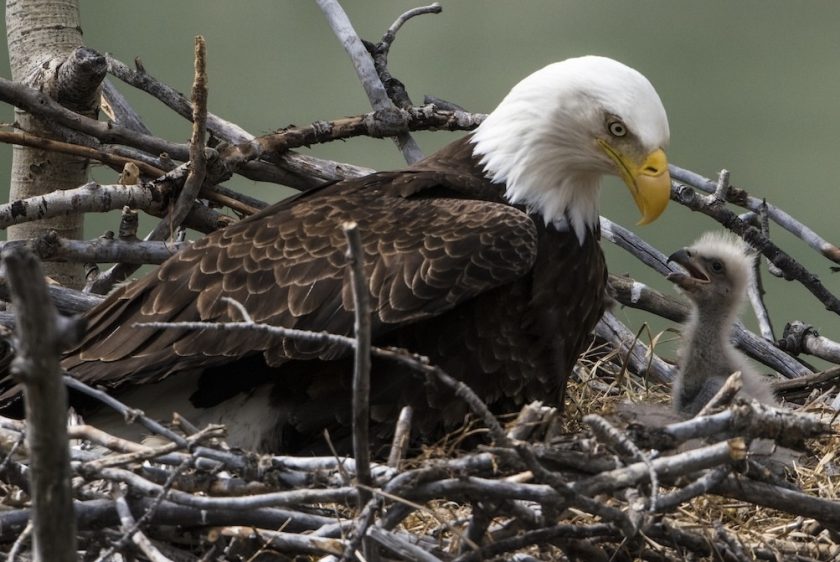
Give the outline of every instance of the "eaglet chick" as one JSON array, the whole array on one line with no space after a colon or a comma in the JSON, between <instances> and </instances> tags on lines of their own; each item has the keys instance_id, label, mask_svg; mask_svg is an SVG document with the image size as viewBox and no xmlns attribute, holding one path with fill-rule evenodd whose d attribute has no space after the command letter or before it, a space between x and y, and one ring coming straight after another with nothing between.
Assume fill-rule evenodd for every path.
<instances>
[{"instance_id":1,"label":"eaglet chick","mask_svg":"<svg viewBox=\"0 0 840 562\"><path fill-rule=\"evenodd\" d=\"M759 373L730 342L730 333L748 289L752 274L752 261L747 244L740 239L726 233L710 232L705 234L690 247L681 249L670 256L669 260L683 267L687 273L670 273L667 278L680 287L691 301L692 310L683 332L683 345L680 351L680 366L672 387L672 406L677 413L686 416L695 416L717 392L733 372L741 371L742 388L738 396L752 398L769 405L778 405L768 379Z\"/></svg>"}]
</instances>

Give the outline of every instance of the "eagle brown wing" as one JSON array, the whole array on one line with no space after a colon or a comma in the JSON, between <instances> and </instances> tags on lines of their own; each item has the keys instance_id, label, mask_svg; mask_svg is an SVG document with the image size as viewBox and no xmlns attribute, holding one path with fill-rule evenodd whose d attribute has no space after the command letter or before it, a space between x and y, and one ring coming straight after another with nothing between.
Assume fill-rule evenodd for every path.
<instances>
[{"instance_id":1,"label":"eagle brown wing","mask_svg":"<svg viewBox=\"0 0 840 562\"><path fill-rule=\"evenodd\" d=\"M359 224L373 313L372 326L374 338L399 326L439 315L484 292L517 279L530 270L536 257L537 231L530 217L507 205L480 200L402 196L393 185L414 183L427 188L422 171L407 179L401 172L376 174L363 179L340 182L312 194L274 206L253 217L202 238L135 283L120 288L88 314L89 330L83 342L65 358L64 366L84 381L115 387L158 380L175 371L219 365L261 351L269 365L276 366L290 359L332 359L344 353L343 349L250 332L164 330L132 327L136 323L156 321L227 321L240 319L221 298L230 297L242 303L256 321L292 328L350 335L353 329L353 302L345 260L346 243L341 224L352 219Z\"/></svg>"}]
</instances>

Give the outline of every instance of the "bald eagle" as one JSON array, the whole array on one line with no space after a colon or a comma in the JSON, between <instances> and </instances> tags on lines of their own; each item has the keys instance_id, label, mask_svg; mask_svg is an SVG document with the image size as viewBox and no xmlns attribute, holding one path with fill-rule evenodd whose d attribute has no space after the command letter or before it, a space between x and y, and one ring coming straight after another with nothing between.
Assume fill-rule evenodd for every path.
<instances>
[{"instance_id":1,"label":"bald eagle","mask_svg":"<svg viewBox=\"0 0 840 562\"><path fill-rule=\"evenodd\" d=\"M752 276L752 258L747 244L739 238L726 233L709 232L705 234L690 247L675 252L668 259L683 267L687 273L671 273L667 277L682 289L692 303L692 312L683 332L684 343L680 351L680 366L672 386L672 406L677 413L691 416L696 415L724 384L729 376L737 371L741 372L742 386L739 396L756 399L766 404L777 405L769 380L758 372L730 341L731 326L737 319L739 307L743 304Z\"/></svg>"},{"instance_id":2,"label":"bald eagle","mask_svg":"<svg viewBox=\"0 0 840 562\"><path fill-rule=\"evenodd\" d=\"M346 264L342 222L357 221L364 249L364 265L372 306L374 344L400 346L425 355L499 409L534 398L562 406L566 380L604 308L606 268L599 242L598 184L605 173L622 177L646 223L657 218L669 201L670 181L665 153L670 134L665 110L654 88L642 74L609 58L585 56L549 65L520 81L476 131L406 169L335 182L283 201L195 242L140 280L120 288L87 314L89 329L81 345L67 353L62 365L76 378L112 389L130 405L165 418L173 409L197 423L226 422L231 444L270 451L297 451L327 427L334 435L349 423L351 363L345 349L249 333L136 329L133 323L153 321L226 321L238 318L221 297L238 299L257 321L292 328L353 335L353 304ZM456 396L380 360L373 365L371 403L374 420L393 420L400 405L415 406L416 430L426 434L462 420L465 411Z\"/></svg>"}]
</instances>

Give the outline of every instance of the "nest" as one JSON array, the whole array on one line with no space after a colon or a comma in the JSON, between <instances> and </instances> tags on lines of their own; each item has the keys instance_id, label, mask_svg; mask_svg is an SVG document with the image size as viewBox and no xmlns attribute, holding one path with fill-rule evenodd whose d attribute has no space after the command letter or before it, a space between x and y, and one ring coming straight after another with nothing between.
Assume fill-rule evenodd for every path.
<instances>
[{"instance_id":1,"label":"nest","mask_svg":"<svg viewBox=\"0 0 840 562\"><path fill-rule=\"evenodd\" d=\"M832 412L806 403L793 411L770 408L757 403L737 402L704 417L657 427L646 426L619 414L628 402L668 403L667 388L650 384L621 367L614 354L582 360L569 388L565 415L535 402L507 420L502 436L486 426L481 412L465 420L463 427L433 443L371 466L371 484L360 485L353 458L267 456L228 448L222 427L191 428L186 420L176 419L171 431L182 443L158 435L153 446L126 441L83 424L70 426L78 550L89 560L290 560L301 556L349 559L359 556L417 560L828 560L840 553L835 532L840 522L840 504L835 503L837 435L831 433ZM7 556L23 560L29 556L28 456L24 422L2 418L0 422L3 509L0 513L0 543ZM806 451L776 466L750 450L747 443L761 438ZM468 449L462 445L479 438L484 443Z\"/></svg>"}]
</instances>

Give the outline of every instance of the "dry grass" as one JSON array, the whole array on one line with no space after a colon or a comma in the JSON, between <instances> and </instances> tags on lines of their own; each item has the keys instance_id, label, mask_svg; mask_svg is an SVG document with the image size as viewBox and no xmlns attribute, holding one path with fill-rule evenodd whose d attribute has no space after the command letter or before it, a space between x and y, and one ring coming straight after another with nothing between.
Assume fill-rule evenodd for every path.
<instances>
[{"instance_id":1,"label":"dry grass","mask_svg":"<svg viewBox=\"0 0 840 562\"><path fill-rule=\"evenodd\" d=\"M714 495L705 495L692 500L664 517L673 527L702 535L712 544L720 544L721 533L741 546L744 560L772 559L772 553L781 553L782 560L840 560L840 539L814 520ZM591 413L609 416L622 401L668 405L670 398L667 385L651 383L621 368L619 358L593 347L583 358L568 385L565 412L558 424L570 440L586 432L581 419ZM818 497L832 500L840 498L840 466L837 459L840 448L840 435L831 435L809 443L810 450L798 459L788 473L788 481L801 490ZM416 513L404 521L402 528L412 534L450 538L465 531L471 515L471 507L447 500L426 503L426 511ZM485 431L475 420L468 420L460 430L427 447L409 463L417 467L433 458L452 458L460 453L460 445L468 438ZM671 559L675 552L649 537L643 537L645 547L635 555L623 552L619 559ZM519 551L540 560L568 560L563 552L550 544ZM558 523L596 524L597 518L570 509ZM814 404L804 405L788 404L793 408L800 408L808 412L831 416L834 412ZM687 557L693 560L721 560L720 552L708 558ZM627 506L619 501L605 500L618 507ZM616 545L615 553L621 552L621 545ZM495 523L503 524L503 519L496 519Z\"/></svg>"}]
</instances>

